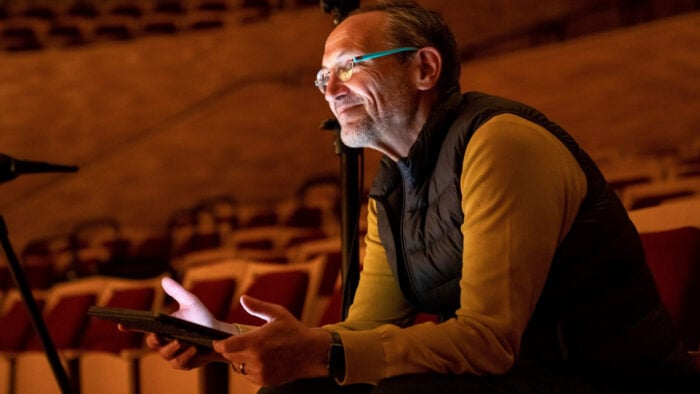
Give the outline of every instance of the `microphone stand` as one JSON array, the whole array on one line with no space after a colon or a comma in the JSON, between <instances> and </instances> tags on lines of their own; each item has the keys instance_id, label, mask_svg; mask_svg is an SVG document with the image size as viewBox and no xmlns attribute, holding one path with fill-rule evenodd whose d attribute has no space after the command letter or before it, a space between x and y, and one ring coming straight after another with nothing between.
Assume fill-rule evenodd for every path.
<instances>
[{"instance_id":1,"label":"microphone stand","mask_svg":"<svg viewBox=\"0 0 700 394\"><path fill-rule=\"evenodd\" d=\"M341 260L342 298L341 319L344 320L352 303L359 280L359 230L360 194L362 189L359 165L362 155L363 149L351 148L342 143L340 136L340 126L336 119L328 119L320 128L334 132L334 142L335 154L340 156L341 190Z\"/></svg>"},{"instance_id":2,"label":"microphone stand","mask_svg":"<svg viewBox=\"0 0 700 394\"><path fill-rule=\"evenodd\" d=\"M341 212L341 261L342 297L341 320L346 319L349 308L353 301L357 286L359 282L359 226L360 194L362 189L359 165L362 154L362 149L350 148L343 144L340 137L340 125L336 119L328 119L320 128L334 131L334 139L335 153L340 156L341 188L342 201ZM332 14L334 24L337 25L345 19L351 11L359 7L360 0L320 0L322 12Z\"/></svg>"},{"instance_id":3,"label":"microphone stand","mask_svg":"<svg viewBox=\"0 0 700 394\"><path fill-rule=\"evenodd\" d=\"M0 241L15 284L29 313L31 322L39 337L59 388L63 394L72 394L71 387L68 375L62 364L56 349L29 286L19 261L10 242L7 227L4 219L0 214ZM79 170L77 166L60 165L34 161L18 160L4 154L0 153L0 184L14 179L21 174L26 174L56 172L75 172Z\"/></svg>"},{"instance_id":4,"label":"microphone stand","mask_svg":"<svg viewBox=\"0 0 700 394\"><path fill-rule=\"evenodd\" d=\"M63 394L71 394L71 389L70 382L67 374L62 365L56 349L40 312L19 262L9 239L8 232L4 219L0 214L0 241L16 286L21 295L30 316L31 321L35 330L39 336L49 362L60 389Z\"/></svg>"}]
</instances>

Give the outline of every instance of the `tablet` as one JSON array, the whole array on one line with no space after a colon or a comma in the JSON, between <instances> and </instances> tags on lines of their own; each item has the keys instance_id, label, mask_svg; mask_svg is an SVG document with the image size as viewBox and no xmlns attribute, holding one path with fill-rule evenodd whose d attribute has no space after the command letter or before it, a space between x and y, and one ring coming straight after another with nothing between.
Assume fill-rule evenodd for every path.
<instances>
[{"instance_id":1,"label":"tablet","mask_svg":"<svg viewBox=\"0 0 700 394\"><path fill-rule=\"evenodd\" d=\"M213 340L218 340L228 338L231 334L165 314L150 311L121 308L91 306L88 310L88 315L97 318L122 324L123 327L128 329L155 333L167 338L171 338L180 340L206 348L211 349Z\"/></svg>"}]
</instances>

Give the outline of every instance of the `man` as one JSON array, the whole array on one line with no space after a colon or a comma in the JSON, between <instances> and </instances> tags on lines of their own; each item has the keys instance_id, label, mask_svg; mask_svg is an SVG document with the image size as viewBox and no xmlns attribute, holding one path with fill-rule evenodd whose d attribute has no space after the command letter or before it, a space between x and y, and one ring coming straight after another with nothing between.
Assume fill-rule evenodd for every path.
<instances>
[{"instance_id":1,"label":"man","mask_svg":"<svg viewBox=\"0 0 700 394\"><path fill-rule=\"evenodd\" d=\"M349 16L329 35L316 83L341 125L341 138L347 146L374 148L385 155L370 192L366 256L356 297L345 322L321 328L306 328L281 307L243 296L241 301L247 311L268 321L262 327L214 343L214 353L200 354L195 348L149 336L146 342L177 368L194 368L212 360L225 361L256 383L272 387L264 392L420 392L519 393L580 392L584 393L679 392L690 388L691 364L660 301L636 231L620 203L590 159L563 130L534 109L516 102L475 92L459 94L460 63L453 36L439 16L412 3L382 3ZM171 280L163 286L180 304L179 316L236 333L228 324L213 320L199 302ZM438 314L442 322L411 325L418 312Z\"/></svg>"}]
</instances>

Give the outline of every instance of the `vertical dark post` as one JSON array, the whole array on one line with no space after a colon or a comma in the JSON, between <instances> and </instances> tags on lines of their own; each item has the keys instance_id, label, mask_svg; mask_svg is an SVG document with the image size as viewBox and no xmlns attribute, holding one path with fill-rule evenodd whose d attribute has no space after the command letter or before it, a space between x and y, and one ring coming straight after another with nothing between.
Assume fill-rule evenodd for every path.
<instances>
[{"instance_id":1,"label":"vertical dark post","mask_svg":"<svg viewBox=\"0 0 700 394\"><path fill-rule=\"evenodd\" d=\"M39 336L42 344L58 385L63 394L71 394L70 383L68 376L61 362L42 317L27 281L19 262L10 242L6 225L3 217L0 215L0 241L9 265L10 270L17 288L21 295L29 314L35 330Z\"/></svg>"},{"instance_id":2,"label":"vertical dark post","mask_svg":"<svg viewBox=\"0 0 700 394\"><path fill-rule=\"evenodd\" d=\"M340 135L340 126L334 118L325 122L321 128L334 131L334 141L335 153L340 156L341 204L341 267L342 289L343 295L342 300L341 319L346 318L349 307L352 303L359 280L359 216L361 201L361 194L362 188L359 162L362 158L362 150L348 147L341 142Z\"/></svg>"},{"instance_id":3,"label":"vertical dark post","mask_svg":"<svg viewBox=\"0 0 700 394\"><path fill-rule=\"evenodd\" d=\"M363 187L361 183L360 164L362 157L362 150L348 147L342 143L340 136L340 124L334 119L326 121L320 128L333 131L335 135L334 141L335 151L340 157L341 192L342 196L341 207L341 264L342 288L343 294L342 301L341 320L345 320L349 308L352 303L359 280L359 224L360 200ZM321 5L323 12L332 14L336 25L346 18L351 11L359 7L360 0L321 0Z\"/></svg>"}]
</instances>

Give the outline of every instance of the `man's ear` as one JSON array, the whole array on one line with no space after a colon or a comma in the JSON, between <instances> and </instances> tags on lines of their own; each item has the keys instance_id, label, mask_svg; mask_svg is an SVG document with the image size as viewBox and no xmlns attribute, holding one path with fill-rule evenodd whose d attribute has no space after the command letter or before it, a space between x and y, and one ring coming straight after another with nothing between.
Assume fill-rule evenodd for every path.
<instances>
[{"instance_id":1,"label":"man's ear","mask_svg":"<svg viewBox=\"0 0 700 394\"><path fill-rule=\"evenodd\" d=\"M432 47L423 47L418 50L413 61L418 61L418 72L416 76L416 86L421 90L428 90L436 86L441 73L442 59L438 50Z\"/></svg>"}]
</instances>

